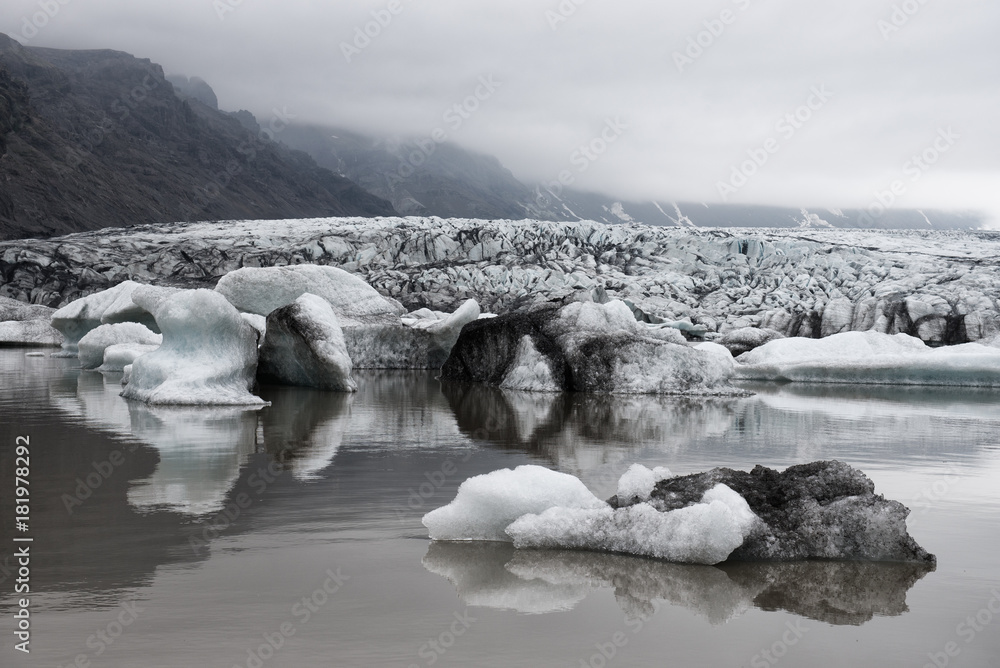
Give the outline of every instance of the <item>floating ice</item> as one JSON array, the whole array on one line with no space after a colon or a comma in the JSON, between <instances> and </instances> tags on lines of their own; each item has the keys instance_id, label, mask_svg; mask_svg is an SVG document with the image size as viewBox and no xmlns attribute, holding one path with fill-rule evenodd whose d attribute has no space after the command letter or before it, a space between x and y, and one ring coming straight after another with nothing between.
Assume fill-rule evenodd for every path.
<instances>
[{"instance_id":1,"label":"floating ice","mask_svg":"<svg viewBox=\"0 0 1000 668\"><path fill-rule=\"evenodd\" d=\"M354 391L358 388L351 376L352 363L347 351L342 331L331 305L320 297L306 292L292 303L275 310L267 318L266 334L259 352L258 375L264 380L270 380L282 384L342 391Z\"/></svg>"},{"instance_id":2,"label":"floating ice","mask_svg":"<svg viewBox=\"0 0 1000 668\"><path fill-rule=\"evenodd\" d=\"M808 382L919 385L942 385L1000 387L1000 349L975 343L935 348L928 347L919 339L903 334L890 335L869 331L836 334L823 339L795 338L775 340L737 357L737 376L744 379L781 380Z\"/></svg>"},{"instance_id":3,"label":"floating ice","mask_svg":"<svg viewBox=\"0 0 1000 668\"><path fill-rule=\"evenodd\" d=\"M61 333L50 326L48 320L26 320L24 321L8 321L0 322L0 346L30 346L34 345L51 346L61 346L65 339Z\"/></svg>"},{"instance_id":4,"label":"floating ice","mask_svg":"<svg viewBox=\"0 0 1000 668\"><path fill-rule=\"evenodd\" d=\"M398 303L386 299L359 277L335 267L314 265L259 268L243 268L228 273L219 280L215 290L227 298L238 310L266 316L276 309L289 304L307 292L317 295L329 302L343 327L367 324L400 324L399 317L404 311Z\"/></svg>"},{"instance_id":5,"label":"floating ice","mask_svg":"<svg viewBox=\"0 0 1000 668\"><path fill-rule=\"evenodd\" d=\"M616 497L621 500L626 501L637 498L641 501L647 500L650 496L656 483L673 476L667 467L657 467L650 469L641 464L636 464L631 465L619 480L617 488Z\"/></svg>"},{"instance_id":6,"label":"floating ice","mask_svg":"<svg viewBox=\"0 0 1000 668\"><path fill-rule=\"evenodd\" d=\"M76 300L57 310L52 316L51 325L65 336L62 354L73 358L78 352L77 344L85 334L103 324L102 319L109 307L117 301L120 296L129 295L140 286L137 282L126 281L111 288Z\"/></svg>"},{"instance_id":7,"label":"floating ice","mask_svg":"<svg viewBox=\"0 0 1000 668\"><path fill-rule=\"evenodd\" d=\"M723 561L742 544L755 524L756 517L742 497L721 483L705 493L700 503L663 513L645 502L617 509L606 506L595 509L554 507L538 515L527 514L514 521L506 530L518 548L563 548L625 553L659 558L684 563L714 564Z\"/></svg>"},{"instance_id":8,"label":"floating ice","mask_svg":"<svg viewBox=\"0 0 1000 668\"><path fill-rule=\"evenodd\" d=\"M680 335L672 330L654 330L636 322L630 309L621 301L613 300L607 303L573 302L560 309L548 307L477 321L466 326L443 369L442 378L470 382L484 382L515 390L561 390L624 394L734 394L738 391L727 384L734 367L731 357L712 350L700 350L674 341Z\"/></svg>"},{"instance_id":9,"label":"floating ice","mask_svg":"<svg viewBox=\"0 0 1000 668\"><path fill-rule=\"evenodd\" d=\"M904 523L909 511L903 505L874 493L874 484L863 473L841 462L831 461L794 466L781 473L759 466L749 473L725 468L674 478L664 469L631 468L619 481L619 493L606 504L595 499L577 478L532 466L501 470L466 480L452 503L425 515L423 522L434 540L503 540L509 536L517 548L574 549L632 554L685 563L714 564L727 560L790 561L813 558L911 562L933 565L936 560L911 539Z\"/></svg>"},{"instance_id":10,"label":"floating ice","mask_svg":"<svg viewBox=\"0 0 1000 668\"><path fill-rule=\"evenodd\" d=\"M560 391L561 387L554 378L549 363L537 350L530 336L525 335L520 342L515 356L506 374L500 384L500 388L529 391L552 392Z\"/></svg>"},{"instance_id":11,"label":"floating ice","mask_svg":"<svg viewBox=\"0 0 1000 668\"><path fill-rule=\"evenodd\" d=\"M434 540L477 540L510 541L511 537L504 530L517 518L530 513L539 513L554 507L589 510L606 508L607 504L593 495L579 479L571 475L554 471L535 465L522 465L513 470L503 469L470 478L462 483L454 500L448 505L427 513L422 520Z\"/></svg>"},{"instance_id":12,"label":"floating ice","mask_svg":"<svg viewBox=\"0 0 1000 668\"><path fill-rule=\"evenodd\" d=\"M103 363L97 370L103 372L123 372L125 367L131 365L141 355L155 351L159 348L159 344L152 345L137 343L122 343L108 346L104 351L103 359Z\"/></svg>"},{"instance_id":13,"label":"floating ice","mask_svg":"<svg viewBox=\"0 0 1000 668\"><path fill-rule=\"evenodd\" d=\"M136 322L124 322L113 324L103 324L90 331L82 337L78 343L78 355L82 369L95 369L101 366L105 360L105 352L107 348L116 344L140 344L146 346L159 346L162 341L162 336L154 333L144 325Z\"/></svg>"},{"instance_id":14,"label":"floating ice","mask_svg":"<svg viewBox=\"0 0 1000 668\"><path fill-rule=\"evenodd\" d=\"M156 294L150 293L151 300L147 303L144 291L138 290L132 295L136 303L154 313L158 325L163 334L163 342L158 350L138 357L129 367L122 396L153 404L258 405L265 403L250 392L255 382L258 336L255 330L223 296L213 291L200 289L183 291L162 299Z\"/></svg>"}]
</instances>

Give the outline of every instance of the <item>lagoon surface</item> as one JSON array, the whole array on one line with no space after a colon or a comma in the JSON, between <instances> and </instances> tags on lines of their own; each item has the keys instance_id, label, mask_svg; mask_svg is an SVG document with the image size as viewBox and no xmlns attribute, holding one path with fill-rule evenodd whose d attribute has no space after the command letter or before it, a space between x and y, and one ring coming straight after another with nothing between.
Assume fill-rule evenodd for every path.
<instances>
[{"instance_id":1,"label":"lagoon surface","mask_svg":"<svg viewBox=\"0 0 1000 668\"><path fill-rule=\"evenodd\" d=\"M438 382L432 372L354 373L360 389L355 396L275 386L260 389L271 405L261 410L154 408L120 399L120 375L80 371L78 361L0 349L0 606L4 620L0 665L7 666L364 666L920 666L996 666L1000 653L1000 391L848 386L747 385L752 397L708 400L519 393ZM463 479L500 468L535 463L578 476L601 498L613 495L618 477L634 462L690 474L717 466L780 468L819 459L840 459L867 472L879 492L911 507L910 534L939 560L935 571L900 564L808 563L684 566L625 556L576 552L516 551L507 545L430 543L420 520L425 512L450 502ZM30 436L31 654L15 651L13 630L14 446L17 436Z\"/></svg>"}]
</instances>

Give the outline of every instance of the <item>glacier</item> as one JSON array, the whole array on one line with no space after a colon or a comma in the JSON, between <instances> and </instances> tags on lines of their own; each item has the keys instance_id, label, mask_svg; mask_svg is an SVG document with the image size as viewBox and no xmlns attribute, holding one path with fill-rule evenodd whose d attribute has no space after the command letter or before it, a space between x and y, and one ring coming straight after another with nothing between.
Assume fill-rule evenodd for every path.
<instances>
[{"instance_id":1,"label":"glacier","mask_svg":"<svg viewBox=\"0 0 1000 668\"><path fill-rule=\"evenodd\" d=\"M749 327L771 329L785 336L814 336L872 329L887 334L906 333L933 345L973 342L1000 334L1000 306L995 286L1000 285L1000 236L996 232L817 229L702 230L575 222L410 218L328 218L275 221L227 221L108 229L54 239L0 242L0 296L57 307L128 280L179 287L214 287L225 274L241 269L317 264L335 266L361 278L385 298L404 303L411 310L422 308L452 312L472 298L486 311L503 313L599 291L609 298L627 301L655 322L687 322L711 335Z\"/></svg>"}]
</instances>

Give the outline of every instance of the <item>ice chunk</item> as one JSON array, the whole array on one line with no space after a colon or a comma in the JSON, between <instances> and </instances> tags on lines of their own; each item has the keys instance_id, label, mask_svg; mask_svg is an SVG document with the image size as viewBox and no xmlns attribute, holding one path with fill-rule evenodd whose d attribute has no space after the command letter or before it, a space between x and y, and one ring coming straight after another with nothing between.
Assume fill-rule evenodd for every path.
<instances>
[{"instance_id":1,"label":"ice chunk","mask_svg":"<svg viewBox=\"0 0 1000 668\"><path fill-rule=\"evenodd\" d=\"M51 326L47 320L26 320L22 321L10 321L0 322L0 346L31 346L35 345L48 346L61 346L65 340L62 334Z\"/></svg>"},{"instance_id":2,"label":"ice chunk","mask_svg":"<svg viewBox=\"0 0 1000 668\"><path fill-rule=\"evenodd\" d=\"M116 298L107 306L101 317L102 324L109 324L129 322L141 323L155 333L160 333L152 313L135 303L132 298L136 289L142 287L145 294L145 303L150 304L156 299L155 295L162 299L179 291L179 288L151 286L145 286L128 280L119 290Z\"/></svg>"},{"instance_id":3,"label":"ice chunk","mask_svg":"<svg viewBox=\"0 0 1000 668\"><path fill-rule=\"evenodd\" d=\"M641 464L633 464L619 480L616 495L619 500L626 501L637 498L641 501L647 500L650 496L656 483L672 476L671 472L665 467L657 467L650 469Z\"/></svg>"},{"instance_id":4,"label":"ice chunk","mask_svg":"<svg viewBox=\"0 0 1000 668\"><path fill-rule=\"evenodd\" d=\"M556 392L561 389L555 380L548 362L536 349L530 336L525 335L521 340L515 357L506 375L500 385L503 389Z\"/></svg>"},{"instance_id":5,"label":"ice chunk","mask_svg":"<svg viewBox=\"0 0 1000 668\"><path fill-rule=\"evenodd\" d=\"M122 294L130 294L140 285L132 281L125 281L112 288L78 299L57 310L52 316L51 325L65 336L62 353L66 356L74 357L78 354L77 344L86 333L102 324L102 318L107 310Z\"/></svg>"},{"instance_id":6,"label":"ice chunk","mask_svg":"<svg viewBox=\"0 0 1000 668\"><path fill-rule=\"evenodd\" d=\"M870 331L837 334L823 339L793 338L772 341L737 358L737 376L746 379L779 380L814 382L919 385L947 385L1000 387L1000 349L973 343L931 349L919 339L903 334L891 335Z\"/></svg>"},{"instance_id":7,"label":"ice chunk","mask_svg":"<svg viewBox=\"0 0 1000 668\"><path fill-rule=\"evenodd\" d=\"M296 299L293 303L275 310L267 318L266 335L261 346L258 373L261 378L282 384L342 391L355 391L357 387L351 376L352 363L347 351L342 330L333 309L327 301L309 292Z\"/></svg>"},{"instance_id":8,"label":"ice chunk","mask_svg":"<svg viewBox=\"0 0 1000 668\"><path fill-rule=\"evenodd\" d=\"M512 523L506 530L518 548L564 548L625 553L660 558L683 563L715 564L723 561L745 541L757 519L743 498L724 485L719 485L705 493L700 503L668 512L661 512L645 502L615 510L607 506L595 509L553 507L540 514L524 515Z\"/></svg>"},{"instance_id":9,"label":"ice chunk","mask_svg":"<svg viewBox=\"0 0 1000 668\"><path fill-rule=\"evenodd\" d=\"M216 290L227 298L238 310L266 316L276 309L289 304L307 292L317 295L329 302L343 327L365 324L399 324L403 310L397 303L386 299L359 277L335 267L315 265L298 265L285 267L245 268L228 273L219 280Z\"/></svg>"},{"instance_id":10,"label":"ice chunk","mask_svg":"<svg viewBox=\"0 0 1000 668\"><path fill-rule=\"evenodd\" d=\"M511 537L504 531L509 524L525 514L542 512L553 507L587 510L606 508L607 504L592 494L577 477L533 465L522 465L513 470L503 469L471 478L462 483L455 498L450 504L426 514L422 521L434 540L479 540L510 541Z\"/></svg>"},{"instance_id":11,"label":"ice chunk","mask_svg":"<svg viewBox=\"0 0 1000 668\"><path fill-rule=\"evenodd\" d=\"M739 394L728 382L734 368L731 357L694 348L658 338L631 317L631 311L620 300L603 304L575 302L561 308L545 307L474 322L463 328L460 338L443 368L442 378L470 382L485 382L509 389L530 390L546 389L624 394ZM530 348L524 337L530 338Z\"/></svg>"},{"instance_id":12,"label":"ice chunk","mask_svg":"<svg viewBox=\"0 0 1000 668\"><path fill-rule=\"evenodd\" d=\"M45 306L36 304L29 304L7 297L0 296L0 323L5 322L21 322L37 320L44 320L47 322L55 311L55 309Z\"/></svg>"},{"instance_id":13,"label":"ice chunk","mask_svg":"<svg viewBox=\"0 0 1000 668\"><path fill-rule=\"evenodd\" d=\"M105 360L105 349L116 344L141 344L147 346L159 346L162 341L162 336L154 333L144 325L136 322L124 322L113 324L103 324L92 330L82 337L78 343L78 355L82 369L95 369L101 366Z\"/></svg>"},{"instance_id":14,"label":"ice chunk","mask_svg":"<svg viewBox=\"0 0 1000 668\"><path fill-rule=\"evenodd\" d=\"M122 343L108 346L104 351L103 359L103 363L98 369L98 371L105 372L123 372L125 367L131 364L141 355L155 351L159 348L159 344L151 345L136 343Z\"/></svg>"},{"instance_id":15,"label":"ice chunk","mask_svg":"<svg viewBox=\"0 0 1000 668\"><path fill-rule=\"evenodd\" d=\"M258 333L221 294L210 290L200 289L183 291L162 299L151 292L148 303L142 290L138 290L132 295L136 303L153 312L163 336L163 343L157 351L140 356L130 366L122 396L153 404L260 405L266 402L250 393L256 378Z\"/></svg>"}]
</instances>

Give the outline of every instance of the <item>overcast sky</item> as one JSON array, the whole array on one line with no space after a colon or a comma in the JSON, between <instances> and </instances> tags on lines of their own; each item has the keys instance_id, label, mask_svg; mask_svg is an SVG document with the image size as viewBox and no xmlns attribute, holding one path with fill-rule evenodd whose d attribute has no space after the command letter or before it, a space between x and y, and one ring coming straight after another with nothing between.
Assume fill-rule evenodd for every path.
<instances>
[{"instance_id":1,"label":"overcast sky","mask_svg":"<svg viewBox=\"0 0 1000 668\"><path fill-rule=\"evenodd\" d=\"M626 198L774 204L817 207L866 207L877 202L876 192L896 207L986 208L1000 227L1000 3L992 0L712 0L700 2L616 0L508 0L491 3L462 0L359 0L348 2L236 0L2 0L0 29L25 44L66 48L113 48L161 63L167 74L199 75L212 85L223 109L249 109L265 121L274 109L285 109L299 120L326 122L373 133L425 137L440 127L452 142L497 156L523 182L551 181L568 173L576 186Z\"/></svg>"}]
</instances>

